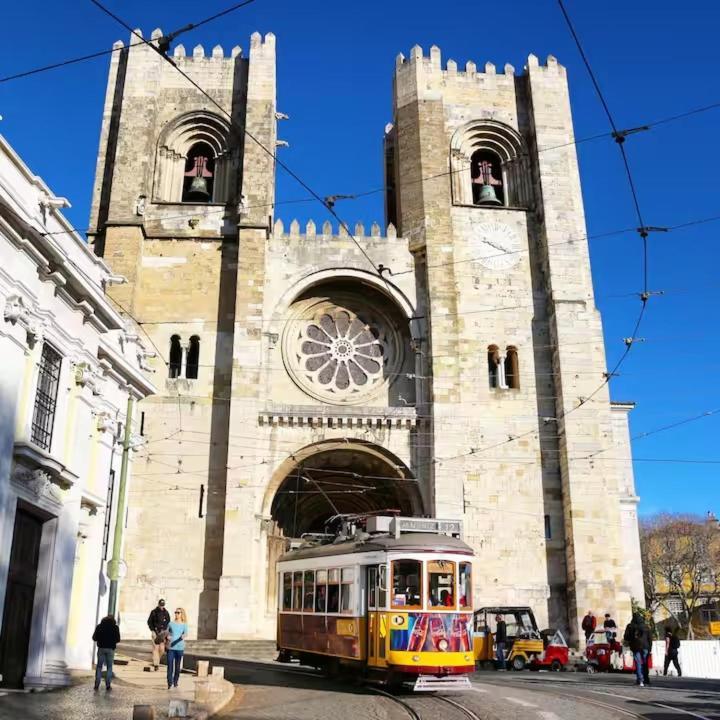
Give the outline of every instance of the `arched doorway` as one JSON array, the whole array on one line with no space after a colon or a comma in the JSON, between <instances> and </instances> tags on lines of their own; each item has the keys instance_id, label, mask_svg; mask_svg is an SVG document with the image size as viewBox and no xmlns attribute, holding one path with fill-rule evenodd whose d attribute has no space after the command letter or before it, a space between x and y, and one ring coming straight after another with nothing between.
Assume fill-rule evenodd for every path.
<instances>
[{"instance_id":1,"label":"arched doorway","mask_svg":"<svg viewBox=\"0 0 720 720\"><path fill-rule=\"evenodd\" d=\"M341 515L386 514L408 516L424 516L425 512L422 494L417 480L407 466L392 453L380 446L359 440L342 439L321 442L307 447L295 453L278 468L268 489L265 501L265 514L272 518L267 538L268 566L267 599L268 609L274 608L277 591L275 565L278 557L285 552L288 538L298 538L308 533L322 533L329 529L331 519Z\"/></svg>"}]
</instances>

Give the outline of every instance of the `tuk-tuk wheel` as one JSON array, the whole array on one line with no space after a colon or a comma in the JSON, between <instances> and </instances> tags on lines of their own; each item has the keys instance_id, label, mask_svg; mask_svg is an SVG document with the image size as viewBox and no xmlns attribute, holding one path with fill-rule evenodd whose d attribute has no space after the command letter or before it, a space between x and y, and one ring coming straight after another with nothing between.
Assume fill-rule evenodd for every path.
<instances>
[{"instance_id":1,"label":"tuk-tuk wheel","mask_svg":"<svg viewBox=\"0 0 720 720\"><path fill-rule=\"evenodd\" d=\"M553 660L550 667L551 671L556 672L558 672L562 670L562 664L559 660L555 659L556 660Z\"/></svg>"},{"instance_id":2,"label":"tuk-tuk wheel","mask_svg":"<svg viewBox=\"0 0 720 720\"><path fill-rule=\"evenodd\" d=\"M518 655L512 659L512 668L517 671L521 671L525 668L526 662L525 657Z\"/></svg>"},{"instance_id":3,"label":"tuk-tuk wheel","mask_svg":"<svg viewBox=\"0 0 720 720\"><path fill-rule=\"evenodd\" d=\"M588 664L586 667L586 672L589 674L595 674L596 672L596 668L594 664Z\"/></svg>"}]
</instances>

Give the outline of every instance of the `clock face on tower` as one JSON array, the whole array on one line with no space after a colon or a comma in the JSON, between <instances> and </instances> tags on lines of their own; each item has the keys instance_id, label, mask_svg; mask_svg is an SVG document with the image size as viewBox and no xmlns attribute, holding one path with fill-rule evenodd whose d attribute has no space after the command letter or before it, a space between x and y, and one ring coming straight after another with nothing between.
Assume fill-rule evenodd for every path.
<instances>
[{"instance_id":1,"label":"clock face on tower","mask_svg":"<svg viewBox=\"0 0 720 720\"><path fill-rule=\"evenodd\" d=\"M473 225L471 241L471 254L487 268L493 270L505 270L513 267L519 262L520 243L516 232L509 226L500 222L492 221Z\"/></svg>"}]
</instances>

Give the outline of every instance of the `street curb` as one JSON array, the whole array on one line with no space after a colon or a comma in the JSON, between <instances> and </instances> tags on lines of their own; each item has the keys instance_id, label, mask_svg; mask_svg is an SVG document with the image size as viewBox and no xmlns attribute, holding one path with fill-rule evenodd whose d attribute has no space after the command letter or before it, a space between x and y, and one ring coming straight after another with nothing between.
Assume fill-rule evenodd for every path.
<instances>
[{"instance_id":1,"label":"street curb","mask_svg":"<svg viewBox=\"0 0 720 720\"><path fill-rule=\"evenodd\" d=\"M220 687L219 696L215 701L197 709L195 712L188 717L194 720L206 720L217 713L230 703L235 694L235 686L225 679L213 681Z\"/></svg>"}]
</instances>

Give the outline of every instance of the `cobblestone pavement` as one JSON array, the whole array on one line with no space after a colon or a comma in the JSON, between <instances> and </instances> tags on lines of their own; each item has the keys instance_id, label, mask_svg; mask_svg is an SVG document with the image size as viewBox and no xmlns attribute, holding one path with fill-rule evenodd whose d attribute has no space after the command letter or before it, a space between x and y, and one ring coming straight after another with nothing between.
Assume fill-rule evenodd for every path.
<instances>
[{"instance_id":1,"label":"cobblestone pavement","mask_svg":"<svg viewBox=\"0 0 720 720\"><path fill-rule=\"evenodd\" d=\"M112 692L106 692L103 685L97 693L93 691L92 680L88 679L87 683L60 690L32 693L12 693L0 698L0 720L129 720L132 716L132 708L134 704L158 704L158 691L147 688L140 688L124 685L119 682L114 683ZM165 693L169 698L169 693L165 689Z\"/></svg>"},{"instance_id":2,"label":"cobblestone pavement","mask_svg":"<svg viewBox=\"0 0 720 720\"><path fill-rule=\"evenodd\" d=\"M106 691L104 681L97 692L93 690L93 676L89 675L85 678L76 678L76 684L68 688L42 692L8 692L0 697L0 720L127 720L132 717L132 709L134 704L149 704L155 707L158 718L167 717L168 702L172 697L190 700L193 696L193 678L186 674L181 675L178 689L167 690L165 667L156 672L143 672L145 663L134 659L118 657L111 692Z\"/></svg>"},{"instance_id":3,"label":"cobblestone pavement","mask_svg":"<svg viewBox=\"0 0 720 720\"><path fill-rule=\"evenodd\" d=\"M491 673L475 673L470 691L446 695L484 720L615 720L626 717L648 720L720 720L720 693L717 683L687 680L656 680L652 688L636 689L630 676L588 676L577 673ZM293 666L288 667L224 660L227 675L241 688L232 704L217 716L227 720L405 720L410 717L409 711L391 698L374 693L372 689L325 679L312 671ZM422 720L467 720L468 715L430 695L406 693L398 697L413 709Z\"/></svg>"}]
</instances>

